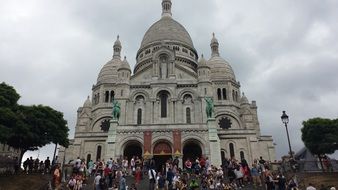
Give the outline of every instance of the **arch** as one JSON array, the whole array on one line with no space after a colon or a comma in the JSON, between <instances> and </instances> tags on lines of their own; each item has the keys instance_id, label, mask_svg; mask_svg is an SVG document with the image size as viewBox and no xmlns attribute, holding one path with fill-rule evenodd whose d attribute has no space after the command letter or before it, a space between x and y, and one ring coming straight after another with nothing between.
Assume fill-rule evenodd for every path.
<instances>
[{"instance_id":1,"label":"arch","mask_svg":"<svg viewBox=\"0 0 338 190\"><path fill-rule=\"evenodd\" d=\"M171 143L165 140L161 140L159 141L154 145L153 150L153 155L172 155L172 147Z\"/></svg>"},{"instance_id":2,"label":"arch","mask_svg":"<svg viewBox=\"0 0 338 190\"><path fill-rule=\"evenodd\" d=\"M129 141L124 145L123 152L123 157L127 157L129 161L134 156L139 156L137 157L142 158L143 154L142 144L140 142L136 141L135 141L131 140L133 141Z\"/></svg>"},{"instance_id":3,"label":"arch","mask_svg":"<svg viewBox=\"0 0 338 190\"><path fill-rule=\"evenodd\" d=\"M137 124L140 125L142 124L142 110L140 107L137 111Z\"/></svg>"},{"instance_id":4,"label":"arch","mask_svg":"<svg viewBox=\"0 0 338 190\"><path fill-rule=\"evenodd\" d=\"M145 90L139 89L137 90L132 93L131 93L130 97L132 97L132 101L136 101L136 97L139 95L142 95L145 99L145 101L149 99L149 95L147 91Z\"/></svg>"},{"instance_id":5,"label":"arch","mask_svg":"<svg viewBox=\"0 0 338 190\"><path fill-rule=\"evenodd\" d=\"M100 120L105 120L105 119L109 120L113 117L105 115L104 115L103 116L99 116L96 120L95 119L92 125L92 130L94 130L94 128L96 125Z\"/></svg>"},{"instance_id":6,"label":"arch","mask_svg":"<svg viewBox=\"0 0 338 190\"><path fill-rule=\"evenodd\" d=\"M197 157L199 158L201 157L203 153L202 151L202 147L200 146L200 142L199 142L194 139L190 139L186 141L183 146L183 162L184 164L187 159L190 159L190 161L194 162Z\"/></svg>"},{"instance_id":7,"label":"arch","mask_svg":"<svg viewBox=\"0 0 338 190\"><path fill-rule=\"evenodd\" d=\"M219 118L226 117L226 116L235 120L239 127L239 128L243 128L241 127L243 126L241 120L234 112L228 110L224 111L226 110L221 110L215 113L216 122L217 121L218 123ZM234 124L234 122L231 123Z\"/></svg>"},{"instance_id":8,"label":"arch","mask_svg":"<svg viewBox=\"0 0 338 190\"><path fill-rule=\"evenodd\" d=\"M217 94L218 100L221 100L222 98L222 93L220 88L217 89Z\"/></svg>"},{"instance_id":9,"label":"arch","mask_svg":"<svg viewBox=\"0 0 338 190\"><path fill-rule=\"evenodd\" d=\"M179 92L177 98L178 96L178 99L182 101L184 100L184 96L188 94L193 98L191 99L195 100L198 96L194 90L190 89L185 89Z\"/></svg>"},{"instance_id":10,"label":"arch","mask_svg":"<svg viewBox=\"0 0 338 190\"><path fill-rule=\"evenodd\" d=\"M223 149L221 149L221 157L222 163L226 158L226 151Z\"/></svg>"},{"instance_id":11,"label":"arch","mask_svg":"<svg viewBox=\"0 0 338 190\"><path fill-rule=\"evenodd\" d=\"M226 88L223 88L222 91L222 97L225 101L227 98L227 93Z\"/></svg>"},{"instance_id":12,"label":"arch","mask_svg":"<svg viewBox=\"0 0 338 190\"><path fill-rule=\"evenodd\" d=\"M232 95L233 101L236 101L235 94L235 90L232 90Z\"/></svg>"},{"instance_id":13,"label":"arch","mask_svg":"<svg viewBox=\"0 0 338 190\"><path fill-rule=\"evenodd\" d=\"M116 147L121 147L116 149L116 155L123 155L123 151L128 144L128 143L133 142L135 142L141 145L142 149L143 152L143 133L142 136L135 135L125 136L121 137L118 144L117 143Z\"/></svg>"}]
</instances>

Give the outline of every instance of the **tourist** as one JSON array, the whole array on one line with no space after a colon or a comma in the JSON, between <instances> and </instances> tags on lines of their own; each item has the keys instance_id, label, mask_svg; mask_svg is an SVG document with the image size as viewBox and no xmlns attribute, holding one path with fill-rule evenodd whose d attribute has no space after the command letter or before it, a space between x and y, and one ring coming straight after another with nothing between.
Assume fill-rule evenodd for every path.
<instances>
[{"instance_id":1,"label":"tourist","mask_svg":"<svg viewBox=\"0 0 338 190\"><path fill-rule=\"evenodd\" d=\"M135 156L133 156L130 162L130 165L131 169L130 167L131 173L133 176L135 173L136 168L135 167Z\"/></svg>"},{"instance_id":2,"label":"tourist","mask_svg":"<svg viewBox=\"0 0 338 190\"><path fill-rule=\"evenodd\" d=\"M152 168L150 168L148 172L149 182L149 190L155 190L156 176L155 178L156 174L156 171Z\"/></svg>"},{"instance_id":3,"label":"tourist","mask_svg":"<svg viewBox=\"0 0 338 190\"><path fill-rule=\"evenodd\" d=\"M27 175L28 174L28 170L27 169L30 161L28 157L27 160L26 159L23 163L24 171Z\"/></svg>"},{"instance_id":4,"label":"tourist","mask_svg":"<svg viewBox=\"0 0 338 190\"><path fill-rule=\"evenodd\" d=\"M122 169L123 167L122 171L127 175L128 175L128 165L129 167L128 163L128 159L129 158L125 157L124 158L122 161Z\"/></svg>"},{"instance_id":5,"label":"tourist","mask_svg":"<svg viewBox=\"0 0 338 190\"><path fill-rule=\"evenodd\" d=\"M164 190L165 189L166 181L165 176L163 176L161 172L159 172L157 178L157 189L160 190Z\"/></svg>"},{"instance_id":6,"label":"tourist","mask_svg":"<svg viewBox=\"0 0 338 190\"><path fill-rule=\"evenodd\" d=\"M107 164L104 170L104 177L106 181L106 182L108 185L108 187L112 187L112 171L110 167L109 168L109 164Z\"/></svg>"},{"instance_id":7,"label":"tourist","mask_svg":"<svg viewBox=\"0 0 338 190\"><path fill-rule=\"evenodd\" d=\"M277 176L277 178L278 190L286 190L286 179L284 175L280 174Z\"/></svg>"},{"instance_id":8,"label":"tourist","mask_svg":"<svg viewBox=\"0 0 338 190\"><path fill-rule=\"evenodd\" d=\"M91 159L88 163L88 167L87 165L88 171L88 173L91 177L92 175L92 174L94 163Z\"/></svg>"},{"instance_id":9,"label":"tourist","mask_svg":"<svg viewBox=\"0 0 338 190\"><path fill-rule=\"evenodd\" d=\"M137 167L135 173L135 182L137 186L140 182L142 178L142 172L140 167Z\"/></svg>"},{"instance_id":10,"label":"tourist","mask_svg":"<svg viewBox=\"0 0 338 190\"><path fill-rule=\"evenodd\" d=\"M76 181L75 177L73 174L68 182L67 186L69 190L74 190L75 189Z\"/></svg>"},{"instance_id":11,"label":"tourist","mask_svg":"<svg viewBox=\"0 0 338 190\"><path fill-rule=\"evenodd\" d=\"M44 161L45 171L46 175L48 173L50 173L51 167L50 163L51 164L49 157L46 157L48 158Z\"/></svg>"},{"instance_id":12,"label":"tourist","mask_svg":"<svg viewBox=\"0 0 338 190\"><path fill-rule=\"evenodd\" d=\"M251 176L253 181L253 185L256 187L258 186L262 186L260 175L260 173L259 173L257 164L253 163L255 164L252 164L251 172Z\"/></svg>"},{"instance_id":13,"label":"tourist","mask_svg":"<svg viewBox=\"0 0 338 190\"><path fill-rule=\"evenodd\" d=\"M123 174L120 179L119 184L119 190L127 190L126 187L126 182L125 175Z\"/></svg>"},{"instance_id":14,"label":"tourist","mask_svg":"<svg viewBox=\"0 0 338 190\"><path fill-rule=\"evenodd\" d=\"M61 185L61 174L60 170L59 165L56 165L53 173L53 182L55 189L55 190L59 190Z\"/></svg>"},{"instance_id":15,"label":"tourist","mask_svg":"<svg viewBox=\"0 0 338 190\"><path fill-rule=\"evenodd\" d=\"M194 178L192 179L191 180L191 181L189 185L190 190L198 190L199 189L199 185L195 178Z\"/></svg>"},{"instance_id":16,"label":"tourist","mask_svg":"<svg viewBox=\"0 0 338 190\"><path fill-rule=\"evenodd\" d=\"M94 178L94 182L95 190L102 190L100 186L100 181L102 177L101 177L100 173L96 173L96 177Z\"/></svg>"}]
</instances>

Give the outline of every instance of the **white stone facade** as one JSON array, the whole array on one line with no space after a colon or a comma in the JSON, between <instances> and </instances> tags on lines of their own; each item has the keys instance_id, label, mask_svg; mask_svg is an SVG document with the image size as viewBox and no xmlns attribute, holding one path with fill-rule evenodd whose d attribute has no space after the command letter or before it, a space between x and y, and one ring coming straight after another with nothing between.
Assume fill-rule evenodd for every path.
<instances>
[{"instance_id":1,"label":"white stone facade","mask_svg":"<svg viewBox=\"0 0 338 190\"><path fill-rule=\"evenodd\" d=\"M211 59L205 60L202 55L199 59L189 34L184 27L171 17L171 0L162 0L163 11L162 18L151 26L144 36L139 50L137 54L137 62L132 73L128 62L120 56L122 47L119 37L115 43L113 58L101 69L97 82L92 88L92 98L86 100L83 106L78 109L75 136L68 149L60 149L59 157L67 162L78 157L94 160L98 158L105 159L111 158L115 159L133 154L145 157L177 156L183 159L202 155L207 156L217 165L221 165L221 159L233 157L239 159L243 157L250 163L256 158L262 157L267 160L275 160L275 152L272 136L261 136L257 113L256 101L249 102L245 95L241 95L240 86L230 65L218 53L219 44L214 35L211 41ZM121 105L121 115L118 121L112 121L112 100L118 101ZM205 97L212 97L214 104L214 118L207 118Z\"/></svg>"}]
</instances>

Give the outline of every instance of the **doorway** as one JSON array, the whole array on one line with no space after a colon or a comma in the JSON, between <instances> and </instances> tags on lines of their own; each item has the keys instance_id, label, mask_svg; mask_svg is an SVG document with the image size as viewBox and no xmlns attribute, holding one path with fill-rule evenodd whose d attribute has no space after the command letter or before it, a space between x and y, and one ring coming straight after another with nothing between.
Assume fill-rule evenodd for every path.
<instances>
[{"instance_id":1,"label":"doorway","mask_svg":"<svg viewBox=\"0 0 338 190\"><path fill-rule=\"evenodd\" d=\"M123 156L128 158L129 163L130 161L131 160L133 156L139 156L137 157L142 158L142 150L141 145L137 142L132 142L128 143L124 149Z\"/></svg>"},{"instance_id":2,"label":"doorway","mask_svg":"<svg viewBox=\"0 0 338 190\"><path fill-rule=\"evenodd\" d=\"M157 143L154 147L153 152L153 158L155 162L155 166L157 171L164 172L165 172L165 166L166 162L170 159L172 159L172 150L170 144L167 142L162 141L162 142Z\"/></svg>"},{"instance_id":3,"label":"doorway","mask_svg":"<svg viewBox=\"0 0 338 190\"><path fill-rule=\"evenodd\" d=\"M190 160L193 164L198 156L199 159L202 155L202 150L198 143L193 141L189 141L184 145L183 152L183 167L185 162L187 159L191 159Z\"/></svg>"}]
</instances>

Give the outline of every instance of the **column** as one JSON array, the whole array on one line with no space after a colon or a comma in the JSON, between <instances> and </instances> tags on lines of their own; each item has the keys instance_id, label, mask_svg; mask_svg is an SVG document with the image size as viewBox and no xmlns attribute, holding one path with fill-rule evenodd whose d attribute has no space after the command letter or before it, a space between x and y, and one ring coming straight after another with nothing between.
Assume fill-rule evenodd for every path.
<instances>
[{"instance_id":1,"label":"column","mask_svg":"<svg viewBox=\"0 0 338 190\"><path fill-rule=\"evenodd\" d=\"M110 123L110 127L108 133L108 137L106 141L106 147L105 160L108 160L110 158L115 158L116 139L117 134L116 130L118 125L118 121L116 120L111 120Z\"/></svg>"},{"instance_id":2,"label":"column","mask_svg":"<svg viewBox=\"0 0 338 190\"><path fill-rule=\"evenodd\" d=\"M144 159L148 159L151 158L152 154L151 146L152 144L152 132L150 131L145 131L144 134Z\"/></svg>"},{"instance_id":3,"label":"column","mask_svg":"<svg viewBox=\"0 0 338 190\"><path fill-rule=\"evenodd\" d=\"M220 140L217 133L217 127L215 118L208 118L207 122L208 130L209 141L210 149L210 157L211 163L215 166L219 167L220 166L222 162L221 161L220 144Z\"/></svg>"}]
</instances>

